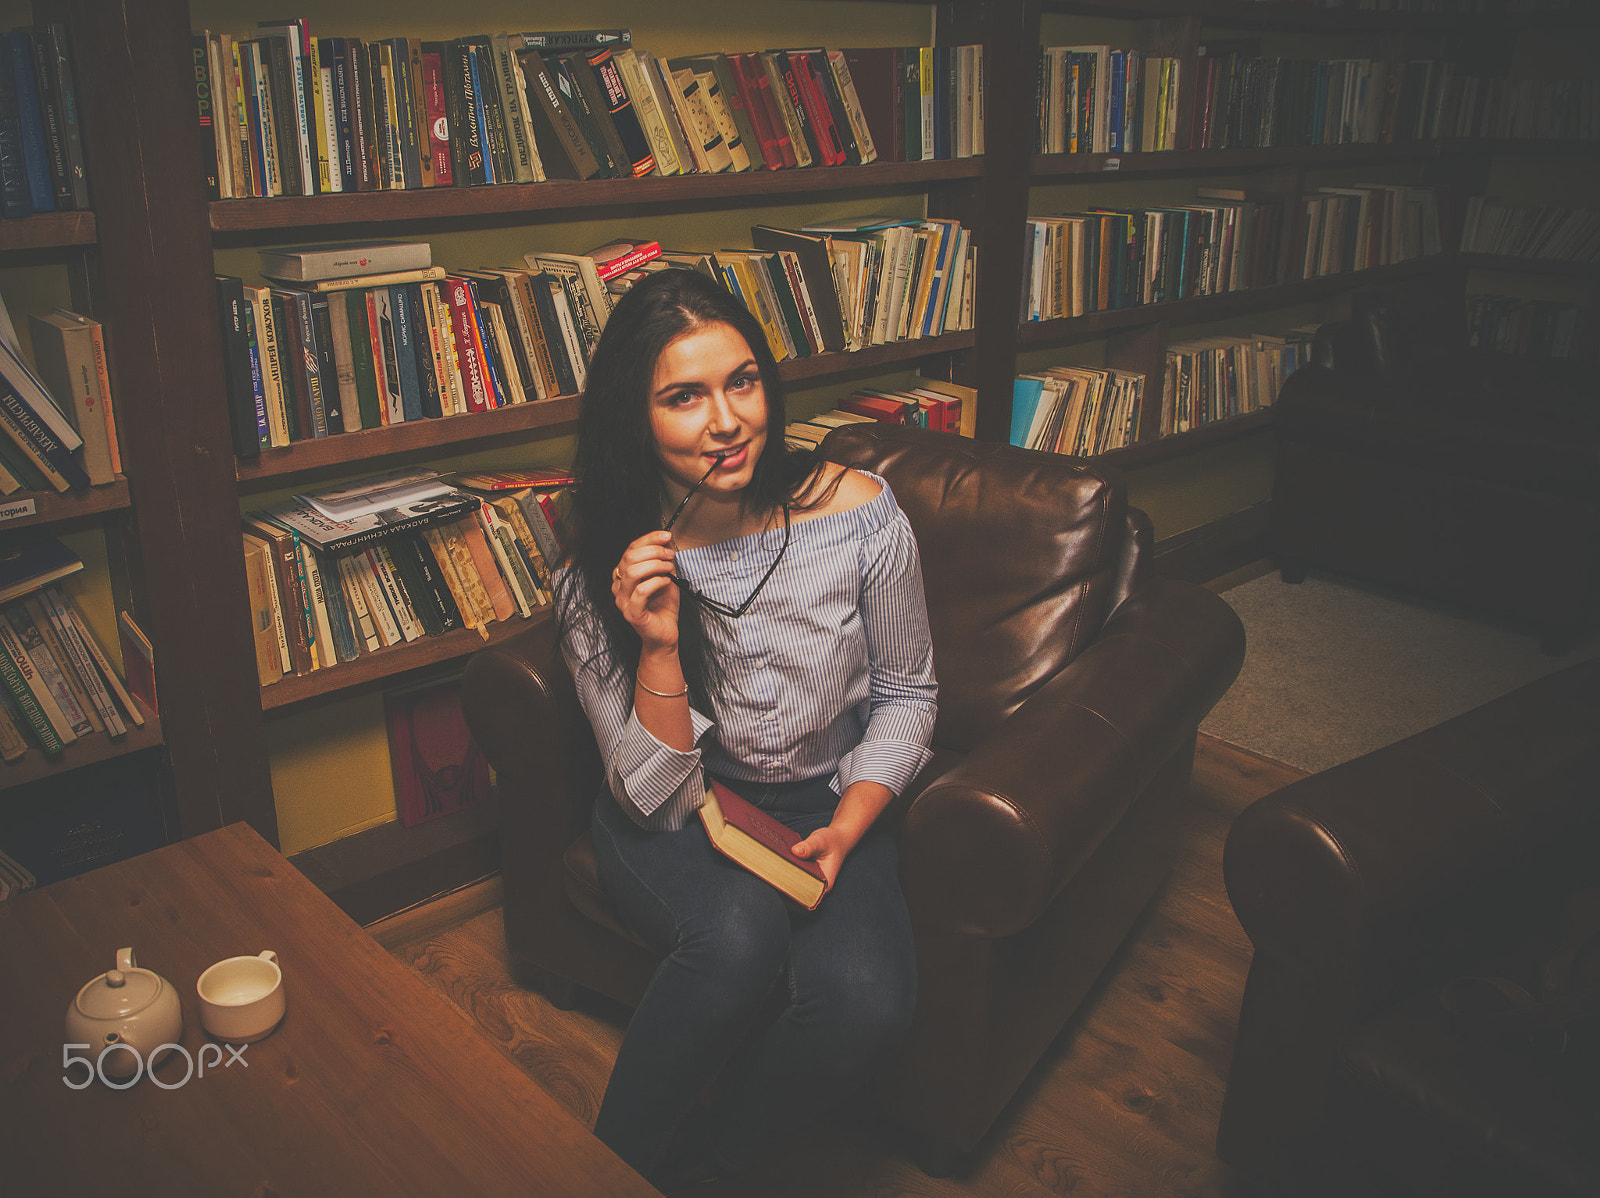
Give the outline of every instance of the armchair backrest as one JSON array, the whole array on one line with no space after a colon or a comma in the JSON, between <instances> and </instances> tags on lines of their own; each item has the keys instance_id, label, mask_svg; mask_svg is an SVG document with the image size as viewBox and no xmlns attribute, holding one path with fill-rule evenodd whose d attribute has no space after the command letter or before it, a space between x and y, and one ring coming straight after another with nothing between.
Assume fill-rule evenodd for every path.
<instances>
[{"instance_id":1,"label":"armchair backrest","mask_svg":"<svg viewBox=\"0 0 1600 1198\"><path fill-rule=\"evenodd\" d=\"M836 428L819 450L828 459L887 478L918 539L941 694L935 746L967 751L1075 657L1091 641L1148 564L1148 536L1134 535L1144 517L1127 509L1125 484L1113 470L1078 459L879 423Z\"/></svg>"}]
</instances>

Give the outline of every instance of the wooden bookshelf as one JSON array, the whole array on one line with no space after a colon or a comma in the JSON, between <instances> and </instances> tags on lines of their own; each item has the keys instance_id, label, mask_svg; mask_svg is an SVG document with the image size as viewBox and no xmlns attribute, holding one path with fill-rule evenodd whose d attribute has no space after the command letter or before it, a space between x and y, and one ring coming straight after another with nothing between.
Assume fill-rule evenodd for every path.
<instances>
[{"instance_id":1,"label":"wooden bookshelf","mask_svg":"<svg viewBox=\"0 0 1600 1198\"><path fill-rule=\"evenodd\" d=\"M1479 14L1369 12L1299 3L1234 0L989 0L985 5L905 0L928 14L938 44L984 43L987 121L985 158L661 178L571 181L207 202L198 183L204 167L194 124L191 30L201 24L184 0L148 0L135 12L82 0L39 0L38 19L67 20L75 37L96 192L94 213L49 213L0 225L0 252L95 262L82 274L114 336L124 454L133 481L66 496L32 496L39 512L10 526L98 519L125 511L145 552L140 598L161 663L167 747L184 835L242 817L275 841L276 820L263 714L351 693L468 656L485 642L471 631L426 639L262 688L257 683L236 520L242 497L305 476L366 474L388 460L447 454L502 439L566 435L582 409L577 396L306 441L241 462L232 456L213 288L217 249L289 241L293 230L337 238L491 229L709 211L708 230L731 208L816 203L880 193L925 195L929 215L961 219L978 247L978 330L781 363L784 379L814 386L869 371L926 364L978 390L978 434L1005 440L1019 353L1101 339L1133 361L1155 362L1183 327L1302 305L1333 311L1357 289L1481 268L1593 280L1595 267L1452 253L1362 272L1029 324L1016 322L1023 270L1022 236L1031 188L1228 175L1286 197L1308 172L1370 166L1377 172L1418 167L1465 195L1475 168L1497 154L1593 157L1595 143L1481 140L1102 155L1033 154L1036 57L1041 13L1119 18L1148 50L1192 58L1202 37L1237 27L1354 36L1411 58L1445 46L1458 28L1484 43L1483 31L1593 26L1595 5L1573 13ZM1135 468L1271 432L1270 409L1111 452L1106 460ZM750 3L815 25L817 43L850 45L849 5ZM492 625L491 641L516 635L549 614ZM448 21L470 33L477 19L466 9ZM258 15L229 4L243 28ZM1158 404L1158 380L1145 401Z\"/></svg>"}]
</instances>

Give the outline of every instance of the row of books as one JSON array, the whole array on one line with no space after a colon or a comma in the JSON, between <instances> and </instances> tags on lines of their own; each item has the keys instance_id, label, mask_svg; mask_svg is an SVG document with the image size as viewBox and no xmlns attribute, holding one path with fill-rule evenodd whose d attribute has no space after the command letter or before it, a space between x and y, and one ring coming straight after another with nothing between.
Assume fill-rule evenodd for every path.
<instances>
[{"instance_id":1,"label":"row of books","mask_svg":"<svg viewBox=\"0 0 1600 1198\"><path fill-rule=\"evenodd\" d=\"M1589 263L1600 262L1600 210L1572 208L1556 205L1514 205L1483 196L1473 196L1467 202L1462 235L1462 251L1539 259Z\"/></svg>"},{"instance_id":2,"label":"row of books","mask_svg":"<svg viewBox=\"0 0 1600 1198\"><path fill-rule=\"evenodd\" d=\"M560 561L563 530L562 493L571 476L552 472L466 476L456 481L481 487L483 496L442 483L425 471L411 477L413 498L355 516L331 517L312 496L298 496L244 516L242 539L261 685L353 660L365 653L466 627L486 635L489 624L529 614L552 601L549 563ZM359 498L371 485L405 488L407 479L385 476L344 491Z\"/></svg>"},{"instance_id":3,"label":"row of books","mask_svg":"<svg viewBox=\"0 0 1600 1198\"><path fill-rule=\"evenodd\" d=\"M1574 81L1528 80L1472 75L1453 62L1429 59L1297 59L1259 56L1253 41L1210 44L1198 60L1188 148L1198 149L1391 143L1449 138L1522 136L1596 137L1594 87Z\"/></svg>"},{"instance_id":4,"label":"row of books","mask_svg":"<svg viewBox=\"0 0 1600 1198\"><path fill-rule=\"evenodd\" d=\"M1210 423L1272 406L1286 378L1309 359L1316 326L1300 326L1282 336L1255 334L1244 337L1220 337L1173 343L1167 347L1158 430L1160 436L1189 431Z\"/></svg>"},{"instance_id":5,"label":"row of books","mask_svg":"<svg viewBox=\"0 0 1600 1198\"><path fill-rule=\"evenodd\" d=\"M917 386L902 390L859 389L839 401L838 406L827 412L791 422L785 428L786 443L797 449L814 449L836 427L848 424L878 422L904 425L961 435L972 418L972 405L977 397L975 389L943 380L919 378Z\"/></svg>"},{"instance_id":6,"label":"row of books","mask_svg":"<svg viewBox=\"0 0 1600 1198\"><path fill-rule=\"evenodd\" d=\"M8 310L0 301L0 493L11 494L21 490L60 491L110 484L122 468L104 335L100 323L61 307L47 314L29 314L35 363L24 355Z\"/></svg>"},{"instance_id":7,"label":"row of books","mask_svg":"<svg viewBox=\"0 0 1600 1198\"><path fill-rule=\"evenodd\" d=\"M1299 277L1308 279L1324 275L1382 266L1443 252L1437 191L1432 188L1385 184L1374 184L1341 188L1324 186L1315 194L1301 197L1306 217Z\"/></svg>"},{"instance_id":8,"label":"row of books","mask_svg":"<svg viewBox=\"0 0 1600 1198\"><path fill-rule=\"evenodd\" d=\"M1283 207L1280 202L1248 200L1241 191L1202 188L1196 204L1117 211L1102 209L1035 218L1028 222L1021 318L1026 321L1078 316L1094 311L1208 295L1276 283L1280 277Z\"/></svg>"},{"instance_id":9,"label":"row of books","mask_svg":"<svg viewBox=\"0 0 1600 1198\"><path fill-rule=\"evenodd\" d=\"M1571 303L1489 294L1477 294L1466 297L1468 346L1521 356L1562 359L1594 364L1600 356L1600 310Z\"/></svg>"},{"instance_id":10,"label":"row of books","mask_svg":"<svg viewBox=\"0 0 1600 1198\"><path fill-rule=\"evenodd\" d=\"M88 210L90 202L70 42L65 24L51 23L0 34L0 218L19 218L40 212Z\"/></svg>"},{"instance_id":11,"label":"row of books","mask_svg":"<svg viewBox=\"0 0 1600 1198\"><path fill-rule=\"evenodd\" d=\"M145 723L146 715L65 590L52 581L0 606L0 743L0 757L9 762L21 758L31 746L53 755L79 739L100 735L118 737ZM153 707L153 690L146 701Z\"/></svg>"},{"instance_id":12,"label":"row of books","mask_svg":"<svg viewBox=\"0 0 1600 1198\"><path fill-rule=\"evenodd\" d=\"M301 440L422 419L486 410L582 391L586 364L611 306L591 260L578 255L528 254L525 266L451 272L435 266L388 274L255 286L234 275L216 279L236 455L248 457Z\"/></svg>"},{"instance_id":13,"label":"row of books","mask_svg":"<svg viewBox=\"0 0 1600 1198\"><path fill-rule=\"evenodd\" d=\"M1010 443L1020 447L1075 456L1087 456L1130 445L1137 437L1145 379L1141 372L1074 366L1063 366L1018 376L1013 385Z\"/></svg>"},{"instance_id":14,"label":"row of books","mask_svg":"<svg viewBox=\"0 0 1600 1198\"><path fill-rule=\"evenodd\" d=\"M1040 50L1036 112L1035 151L1039 153L1110 153L1158 151L1188 148L1188 130L1179 130L1178 109L1181 63L1177 57L1151 55L1104 45L1044 47Z\"/></svg>"},{"instance_id":15,"label":"row of books","mask_svg":"<svg viewBox=\"0 0 1600 1198\"><path fill-rule=\"evenodd\" d=\"M981 47L917 48L901 51L832 52L821 47L664 58L634 49L627 29L566 34L495 33L449 39L314 37L304 18L262 24L246 38L204 30L193 34L197 104L210 195L226 198L655 175L857 164L895 155L915 159L982 153ZM865 73L858 94L852 67ZM907 84L907 57L916 62Z\"/></svg>"}]
</instances>

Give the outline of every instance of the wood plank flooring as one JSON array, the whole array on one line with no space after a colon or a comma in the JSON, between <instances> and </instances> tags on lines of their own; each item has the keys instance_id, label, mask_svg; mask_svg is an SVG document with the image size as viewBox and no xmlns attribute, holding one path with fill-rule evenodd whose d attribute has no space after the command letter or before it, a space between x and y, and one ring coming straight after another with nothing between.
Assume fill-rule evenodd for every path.
<instances>
[{"instance_id":1,"label":"wood plank flooring","mask_svg":"<svg viewBox=\"0 0 1600 1198\"><path fill-rule=\"evenodd\" d=\"M1231 1198L1233 1180L1213 1149L1250 948L1228 904L1221 873L1222 847L1231 820L1252 801L1303 775L1298 771L1202 735L1196 758L1190 824L1174 871L1089 999L997 1122L965 1175L928 1179L900 1153L892 1132L854 1106L829 1118L738 1185L715 1191L755 1198L946 1198L958 1195L1013 1198L1066 1194L1091 1198ZM380 922L369 929L385 947L458 1006L577 1119L591 1124L627 1019L626 1009L563 1012L511 981L505 955L497 878Z\"/></svg>"}]
</instances>

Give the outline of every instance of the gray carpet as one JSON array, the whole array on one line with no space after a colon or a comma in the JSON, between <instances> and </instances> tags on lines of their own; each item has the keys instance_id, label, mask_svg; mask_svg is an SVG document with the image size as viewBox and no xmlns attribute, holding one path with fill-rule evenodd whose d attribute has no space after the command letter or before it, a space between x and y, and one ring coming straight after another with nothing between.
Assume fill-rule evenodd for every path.
<instances>
[{"instance_id":1,"label":"gray carpet","mask_svg":"<svg viewBox=\"0 0 1600 1198\"><path fill-rule=\"evenodd\" d=\"M1301 585L1285 585L1275 572L1226 591L1223 596L1240 615L1247 633L1247 654L1239 679L1202 724L1201 732L1313 773L1414 734L1565 666L1600 654L1600 636L1559 659L1542 655L1534 637L1443 606L1315 573Z\"/></svg>"}]
</instances>

